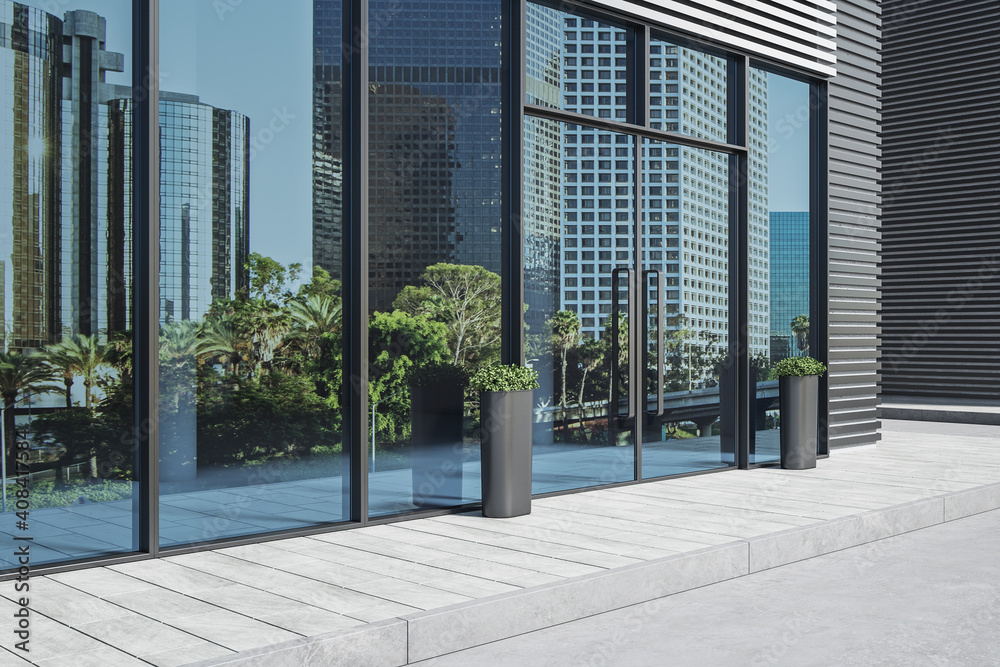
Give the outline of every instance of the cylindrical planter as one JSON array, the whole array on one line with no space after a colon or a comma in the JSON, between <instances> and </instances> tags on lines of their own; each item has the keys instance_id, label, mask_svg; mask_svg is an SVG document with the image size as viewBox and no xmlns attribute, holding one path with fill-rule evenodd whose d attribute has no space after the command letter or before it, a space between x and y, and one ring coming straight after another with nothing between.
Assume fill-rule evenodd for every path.
<instances>
[{"instance_id":1,"label":"cylindrical planter","mask_svg":"<svg viewBox=\"0 0 1000 667\"><path fill-rule=\"evenodd\" d=\"M414 505L420 508L454 506L462 503L463 463L463 434L464 388L456 384L436 384L411 389L411 415L412 435L411 439L412 499Z\"/></svg>"},{"instance_id":2,"label":"cylindrical planter","mask_svg":"<svg viewBox=\"0 0 1000 667\"><path fill-rule=\"evenodd\" d=\"M818 397L818 375L806 376L782 376L779 380L780 426L780 453L781 467L785 469L800 470L816 468Z\"/></svg>"},{"instance_id":3,"label":"cylindrical planter","mask_svg":"<svg viewBox=\"0 0 1000 667\"><path fill-rule=\"evenodd\" d=\"M533 390L508 392L485 392L481 393L483 516L495 518L506 518L529 514L531 507Z\"/></svg>"}]
</instances>

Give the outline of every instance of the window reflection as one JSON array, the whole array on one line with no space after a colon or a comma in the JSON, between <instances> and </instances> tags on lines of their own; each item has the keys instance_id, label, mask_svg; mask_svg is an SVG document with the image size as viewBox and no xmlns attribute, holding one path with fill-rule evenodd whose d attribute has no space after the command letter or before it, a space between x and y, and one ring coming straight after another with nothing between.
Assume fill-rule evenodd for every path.
<instances>
[{"instance_id":1,"label":"window reflection","mask_svg":"<svg viewBox=\"0 0 1000 667\"><path fill-rule=\"evenodd\" d=\"M160 544L168 546L339 521L346 517L341 398L342 330L339 231L341 196L340 155L340 2L317 2L313 12L268 12L240 6L222 20L210 4L180 1L160 5L161 66L164 73L160 98L161 179L160 224Z\"/></svg>"},{"instance_id":2,"label":"window reflection","mask_svg":"<svg viewBox=\"0 0 1000 667\"><path fill-rule=\"evenodd\" d=\"M480 368L500 359L501 259L500 23L501 3L452 0L411 3L374 0L370 4L369 227L369 377L370 435L369 514L375 516L479 501L481 496L479 466L479 413L476 396L464 389L466 378Z\"/></svg>"},{"instance_id":3,"label":"window reflection","mask_svg":"<svg viewBox=\"0 0 1000 667\"><path fill-rule=\"evenodd\" d=\"M810 355L810 292L811 278L810 255L810 88L808 83L756 68L750 68L750 209L751 231L763 239L763 243L751 246L750 269L751 306L750 329L753 379L756 383L751 446L751 463L775 462L779 459L777 392L777 379L771 369L776 362L788 357Z\"/></svg>"},{"instance_id":4,"label":"window reflection","mask_svg":"<svg viewBox=\"0 0 1000 667\"><path fill-rule=\"evenodd\" d=\"M5 478L0 533L11 545L15 536L31 536L31 565L96 556L137 549L132 499L135 489L132 414L132 331L130 311L131 241L130 200L131 134L123 131L117 103L130 95L131 4L83 0L72 8L58 9L59 3L1 1L0 6L0 197L0 391L3 401L2 450ZM0 554L0 570L16 566L14 552Z\"/></svg>"},{"instance_id":5,"label":"window reflection","mask_svg":"<svg viewBox=\"0 0 1000 667\"><path fill-rule=\"evenodd\" d=\"M677 132L700 138L727 142L727 103L728 67L727 58L655 38L650 41L649 80L650 93L649 108L649 125L654 129Z\"/></svg>"}]
</instances>

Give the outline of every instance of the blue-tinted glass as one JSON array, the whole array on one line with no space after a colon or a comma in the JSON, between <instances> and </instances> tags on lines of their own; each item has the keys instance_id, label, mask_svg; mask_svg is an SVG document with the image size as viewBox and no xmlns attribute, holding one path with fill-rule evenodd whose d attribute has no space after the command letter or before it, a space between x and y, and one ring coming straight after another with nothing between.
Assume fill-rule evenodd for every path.
<instances>
[{"instance_id":1,"label":"blue-tinted glass","mask_svg":"<svg viewBox=\"0 0 1000 667\"><path fill-rule=\"evenodd\" d=\"M528 3L526 21L526 102L606 119L627 120L629 105L627 90L629 74L626 67L627 29L538 4Z\"/></svg>"},{"instance_id":2,"label":"blue-tinted glass","mask_svg":"<svg viewBox=\"0 0 1000 667\"><path fill-rule=\"evenodd\" d=\"M778 381L770 371L774 363L790 356L810 355L810 292L811 278L810 255L810 88L808 83L751 67L750 74L750 233L758 233L766 242L751 255L751 298L760 301L757 308L751 308L751 345L755 353L753 362L757 383L757 396L750 462L776 462L780 456L777 428L780 424L776 397Z\"/></svg>"},{"instance_id":3,"label":"blue-tinted glass","mask_svg":"<svg viewBox=\"0 0 1000 667\"><path fill-rule=\"evenodd\" d=\"M479 501L481 496L479 462L479 412L475 396L465 389L461 377L499 359L501 264L500 75L501 3L458 0L401 3L390 0L373 0L370 5L369 340L370 437L369 512L372 516Z\"/></svg>"},{"instance_id":4,"label":"blue-tinted glass","mask_svg":"<svg viewBox=\"0 0 1000 667\"><path fill-rule=\"evenodd\" d=\"M735 464L735 385L729 353L729 155L649 140L643 140L643 259L643 292L648 314L645 351L647 394L642 450L642 477L647 478L727 467ZM662 297L662 317L657 306ZM663 360L660 364L661 336Z\"/></svg>"},{"instance_id":5,"label":"blue-tinted glass","mask_svg":"<svg viewBox=\"0 0 1000 667\"><path fill-rule=\"evenodd\" d=\"M631 480L635 472L634 425L628 414L629 319L626 309L630 299L626 272L634 261L635 140L629 136L527 116L524 127L525 325L525 352L529 364L539 371L540 388L535 393L535 412L533 418L533 492L542 493ZM606 168L589 156L591 152L621 166Z\"/></svg>"},{"instance_id":6,"label":"blue-tinted glass","mask_svg":"<svg viewBox=\"0 0 1000 667\"><path fill-rule=\"evenodd\" d=\"M728 64L726 58L661 39L653 39L650 44L649 81L650 89L649 126L655 129L670 131L721 142L727 142L727 96Z\"/></svg>"},{"instance_id":7,"label":"blue-tinted glass","mask_svg":"<svg viewBox=\"0 0 1000 667\"><path fill-rule=\"evenodd\" d=\"M340 2L293 3L277 13L269 7L181 1L160 4L161 85L160 324L160 545L170 546L340 521L346 519L346 454L342 448L340 246Z\"/></svg>"},{"instance_id":8,"label":"blue-tinted glass","mask_svg":"<svg viewBox=\"0 0 1000 667\"><path fill-rule=\"evenodd\" d=\"M0 9L0 133L0 310L3 318L0 336L0 383L3 395L3 471L0 540L11 547L0 554L0 570L18 566L13 544L30 545L30 566L137 550L138 520L132 500L137 496L133 424L131 276L131 135L123 121L123 99L131 96L131 3L83 0L70 6L42 1L16 2L1 0Z\"/></svg>"}]
</instances>

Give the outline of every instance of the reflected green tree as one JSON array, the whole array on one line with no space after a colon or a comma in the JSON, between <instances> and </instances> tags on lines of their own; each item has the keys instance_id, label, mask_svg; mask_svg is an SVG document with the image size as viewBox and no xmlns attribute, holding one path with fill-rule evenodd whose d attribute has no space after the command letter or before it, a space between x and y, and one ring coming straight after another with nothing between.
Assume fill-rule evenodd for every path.
<instances>
[{"instance_id":1,"label":"reflected green tree","mask_svg":"<svg viewBox=\"0 0 1000 667\"><path fill-rule=\"evenodd\" d=\"M8 470L15 470L16 449L15 442L16 437L15 422L13 411L18 401L28 395L61 390L58 386L49 383L55 378L53 368L45 362L40 355L24 355L18 350L0 352L0 397L3 401L3 441Z\"/></svg>"},{"instance_id":2,"label":"reflected green tree","mask_svg":"<svg viewBox=\"0 0 1000 667\"><path fill-rule=\"evenodd\" d=\"M446 326L448 347L451 352L453 365L478 367L499 360L501 301L501 277L481 266L440 263L428 267L421 277L422 286L406 286L394 300L393 308L414 315L421 315Z\"/></svg>"},{"instance_id":3,"label":"reflected green tree","mask_svg":"<svg viewBox=\"0 0 1000 667\"><path fill-rule=\"evenodd\" d=\"M448 345L449 332L445 324L430 319L423 315L412 315L401 310L396 310L391 313L375 312L369 320L369 400L375 411L375 433L384 441L403 441L410 437L410 404L408 378L411 367L451 362L453 357Z\"/></svg>"},{"instance_id":4,"label":"reflected green tree","mask_svg":"<svg viewBox=\"0 0 1000 667\"><path fill-rule=\"evenodd\" d=\"M808 315L798 315L790 322L790 327L796 338L796 345L801 354L807 354L809 349L810 319Z\"/></svg>"},{"instance_id":5,"label":"reflected green tree","mask_svg":"<svg viewBox=\"0 0 1000 667\"><path fill-rule=\"evenodd\" d=\"M556 312L550 320L549 325L551 332L553 347L557 354L560 361L560 373L561 377L560 392L560 404L563 420L566 416L568 388L567 381L567 361L570 350L576 347L580 340L581 330L581 323L576 313L568 310L562 310Z\"/></svg>"}]
</instances>

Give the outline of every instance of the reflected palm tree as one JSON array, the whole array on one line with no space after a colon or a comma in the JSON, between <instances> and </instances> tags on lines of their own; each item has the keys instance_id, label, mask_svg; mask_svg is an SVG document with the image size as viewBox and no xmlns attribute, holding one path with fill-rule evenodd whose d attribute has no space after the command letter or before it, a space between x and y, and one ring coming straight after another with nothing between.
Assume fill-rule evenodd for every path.
<instances>
[{"instance_id":1,"label":"reflected palm tree","mask_svg":"<svg viewBox=\"0 0 1000 667\"><path fill-rule=\"evenodd\" d=\"M585 420L585 413L583 401L586 383L588 374L598 368L603 361L604 357L605 349L599 340L591 339L587 339L579 348L579 358L583 371L578 398L578 404L580 408L580 428L583 428Z\"/></svg>"},{"instance_id":2,"label":"reflected palm tree","mask_svg":"<svg viewBox=\"0 0 1000 667\"><path fill-rule=\"evenodd\" d=\"M92 388L99 368L105 364L107 348L99 343L96 337L76 334L43 349L40 359L50 367L54 373L61 374L65 385L66 407L71 407L71 390L74 375L82 376L85 389L85 404L88 409L92 408L93 400Z\"/></svg>"},{"instance_id":3,"label":"reflected palm tree","mask_svg":"<svg viewBox=\"0 0 1000 667\"><path fill-rule=\"evenodd\" d=\"M553 345L560 355L562 387L560 403L562 414L564 420L567 406L567 357L569 350L576 346L579 341L581 329L581 323L575 312L567 310L563 310L555 313L550 321Z\"/></svg>"},{"instance_id":4,"label":"reflected palm tree","mask_svg":"<svg viewBox=\"0 0 1000 667\"><path fill-rule=\"evenodd\" d=\"M342 319L342 305L339 300L330 295L324 294L310 295L305 301L291 301L288 308L292 321L292 328L289 335L289 339L298 342L310 358L315 359L320 355L319 339L321 335L339 330Z\"/></svg>"},{"instance_id":5,"label":"reflected palm tree","mask_svg":"<svg viewBox=\"0 0 1000 667\"><path fill-rule=\"evenodd\" d=\"M26 395L61 390L57 386L48 384L54 377L55 373L52 367L39 355L26 356L18 351L0 352L0 397L3 401L4 414L3 427L4 454L9 463L9 469L14 463L13 458L15 434L15 423L13 410L18 400Z\"/></svg>"},{"instance_id":6,"label":"reflected palm tree","mask_svg":"<svg viewBox=\"0 0 1000 667\"><path fill-rule=\"evenodd\" d=\"M244 361L243 351L246 347L240 332L229 318L211 318L205 322L200 331L195 327L188 327L187 330L178 329L168 332L166 326L161 333L161 362L164 355L163 345L168 344L172 346L166 353L169 358L175 358L190 346L195 354L220 360L224 368L235 376ZM167 333L166 339L175 338L174 342L167 342L163 333ZM174 325L186 325L182 321Z\"/></svg>"}]
</instances>

